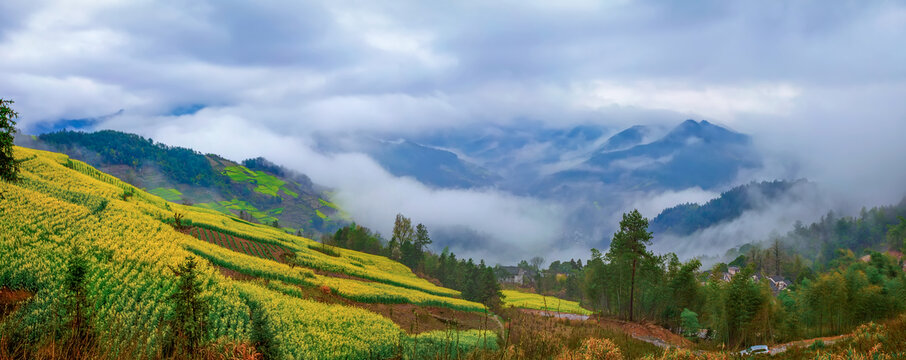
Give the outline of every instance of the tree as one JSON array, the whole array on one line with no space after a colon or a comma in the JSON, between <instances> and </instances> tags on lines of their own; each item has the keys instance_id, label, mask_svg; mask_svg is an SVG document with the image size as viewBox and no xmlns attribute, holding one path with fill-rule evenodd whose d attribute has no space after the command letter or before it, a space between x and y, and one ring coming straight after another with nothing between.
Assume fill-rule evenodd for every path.
<instances>
[{"instance_id":1,"label":"tree","mask_svg":"<svg viewBox=\"0 0 906 360\"><path fill-rule=\"evenodd\" d=\"M530 261L532 268L536 271L540 271L541 267L544 263L545 259L544 258L539 256L536 256L532 258L531 257Z\"/></svg>"},{"instance_id":2,"label":"tree","mask_svg":"<svg viewBox=\"0 0 906 360\"><path fill-rule=\"evenodd\" d=\"M906 250L906 218L900 216L897 218L901 221L895 225L888 225L888 230L886 234L887 239L889 245L891 249L902 249Z\"/></svg>"},{"instance_id":3,"label":"tree","mask_svg":"<svg viewBox=\"0 0 906 360\"><path fill-rule=\"evenodd\" d=\"M74 346L70 347L71 352L70 357L77 359L82 358L82 350L91 348L94 343L94 337L91 322L86 311L90 308L86 295L85 282L88 271L88 264L79 246L75 244L67 262L67 269L64 281L65 287L68 293L67 312L71 317L69 321L70 333L70 338Z\"/></svg>"},{"instance_id":4,"label":"tree","mask_svg":"<svg viewBox=\"0 0 906 360\"><path fill-rule=\"evenodd\" d=\"M397 214L394 225L392 237L388 245L389 258L390 257L396 260L401 259L401 245L407 241L411 243L413 239L413 230L410 219L401 214Z\"/></svg>"},{"instance_id":5,"label":"tree","mask_svg":"<svg viewBox=\"0 0 906 360\"><path fill-rule=\"evenodd\" d=\"M699 331L701 327L698 320L698 314L692 311L687 308L684 308L681 314L682 323L682 327L684 335L688 337L696 336Z\"/></svg>"},{"instance_id":6,"label":"tree","mask_svg":"<svg viewBox=\"0 0 906 360\"><path fill-rule=\"evenodd\" d=\"M190 358L202 348L207 334L208 305L206 300L201 297L202 286L194 256L187 256L185 261L175 268L168 266L177 277L177 290L169 297L173 304L173 310L168 322L171 329L171 337L170 346L177 358Z\"/></svg>"},{"instance_id":7,"label":"tree","mask_svg":"<svg viewBox=\"0 0 906 360\"><path fill-rule=\"evenodd\" d=\"M635 284L637 267L640 260L644 258L648 258L652 256L647 250L646 246L650 244L652 237L652 233L647 231L648 225L648 219L644 218L637 210L634 210L624 215L620 223L620 231L614 234L610 251L615 257L623 259L631 263L631 271L629 299L629 319L631 322L634 318Z\"/></svg>"},{"instance_id":8,"label":"tree","mask_svg":"<svg viewBox=\"0 0 906 360\"><path fill-rule=\"evenodd\" d=\"M426 249L427 245L431 244L432 242L427 229L426 226L420 223L416 226L415 239L415 243L416 249L419 253L423 253Z\"/></svg>"},{"instance_id":9,"label":"tree","mask_svg":"<svg viewBox=\"0 0 906 360\"><path fill-rule=\"evenodd\" d=\"M0 97L0 179L11 182L18 180L19 163L14 157L13 151L15 128L16 123L14 119L18 118L18 114L9 106L14 103L12 100L5 100Z\"/></svg>"},{"instance_id":10,"label":"tree","mask_svg":"<svg viewBox=\"0 0 906 360\"><path fill-rule=\"evenodd\" d=\"M269 316L260 304L253 302L249 303L251 323L251 332L250 336L252 344L261 355L261 360L280 359L279 348L279 344L277 339L271 328Z\"/></svg>"}]
</instances>

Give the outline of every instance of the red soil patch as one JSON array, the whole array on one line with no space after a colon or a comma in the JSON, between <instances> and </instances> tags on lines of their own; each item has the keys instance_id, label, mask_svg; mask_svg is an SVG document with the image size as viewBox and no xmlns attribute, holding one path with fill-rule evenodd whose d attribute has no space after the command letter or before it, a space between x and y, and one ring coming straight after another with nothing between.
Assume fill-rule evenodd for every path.
<instances>
[{"instance_id":1,"label":"red soil patch","mask_svg":"<svg viewBox=\"0 0 906 360\"><path fill-rule=\"evenodd\" d=\"M214 265L221 273L223 275L231 279L245 281L254 280L256 277L244 274L237 271L220 266Z\"/></svg>"},{"instance_id":2,"label":"red soil patch","mask_svg":"<svg viewBox=\"0 0 906 360\"><path fill-rule=\"evenodd\" d=\"M598 322L601 326L611 328L618 329L638 339L655 339L670 345L680 347L687 347L692 345L689 340L662 327L651 323L642 323L630 322L609 318L597 317L593 319Z\"/></svg>"},{"instance_id":3,"label":"red soil patch","mask_svg":"<svg viewBox=\"0 0 906 360\"><path fill-rule=\"evenodd\" d=\"M14 290L4 287L0 289L0 319L2 319L16 310L22 303L31 298L34 294L28 291L22 290Z\"/></svg>"},{"instance_id":4,"label":"red soil patch","mask_svg":"<svg viewBox=\"0 0 906 360\"><path fill-rule=\"evenodd\" d=\"M796 347L801 348L810 346L817 341L821 340L824 344L829 345L841 340L849 338L853 336L853 334L845 334L841 335L827 337L824 337L795 341L783 344L780 344L771 346L772 349L783 349L779 352L785 351L788 349Z\"/></svg>"},{"instance_id":5,"label":"red soil patch","mask_svg":"<svg viewBox=\"0 0 906 360\"><path fill-rule=\"evenodd\" d=\"M205 241L231 250L249 255L284 263L284 254L291 253L289 249L278 245L253 241L208 229L199 227L189 227L180 231L184 233Z\"/></svg>"}]
</instances>

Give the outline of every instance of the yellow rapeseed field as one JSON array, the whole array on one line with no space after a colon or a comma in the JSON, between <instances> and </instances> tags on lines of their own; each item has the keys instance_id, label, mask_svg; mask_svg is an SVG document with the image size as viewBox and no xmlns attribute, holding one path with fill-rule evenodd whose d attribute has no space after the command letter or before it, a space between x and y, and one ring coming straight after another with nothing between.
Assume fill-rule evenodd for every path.
<instances>
[{"instance_id":1,"label":"yellow rapeseed field","mask_svg":"<svg viewBox=\"0 0 906 360\"><path fill-rule=\"evenodd\" d=\"M166 319L172 310L168 297L174 292L176 279L170 269L191 256L201 259L198 266L203 297L210 303L208 340L248 341L250 333L250 304L254 303L268 313L274 335L285 345L280 349L289 359L350 358L390 355L394 345L410 339L389 319L360 308L323 304L284 294L279 288L238 281L223 276L216 265L259 278L285 282L283 287L328 285L335 293L353 300L443 306L464 310L485 311L482 305L459 299L456 291L439 287L419 278L403 265L382 257L341 249L337 258L308 249L312 241L283 233L280 229L248 223L209 210L170 203L62 154L15 147L15 157L21 160L21 182L0 182L0 287L31 290L36 296L9 319L25 329L30 343L41 341L60 322L59 307L66 299L63 283L69 255L78 247L89 265L85 283L90 307L88 311L105 343L121 345L109 351L122 357L142 357L158 353L167 332ZM286 264L238 253L181 233L168 224L176 213L184 214L186 222L206 226L262 242L277 244L296 251L303 266L290 267ZM356 275L374 282L317 275L312 269Z\"/></svg>"},{"instance_id":2,"label":"yellow rapeseed field","mask_svg":"<svg viewBox=\"0 0 906 360\"><path fill-rule=\"evenodd\" d=\"M583 308L575 301L564 300L554 297L522 292L513 290L502 290L504 305L520 308L553 311L585 315L589 315L593 312Z\"/></svg>"}]
</instances>

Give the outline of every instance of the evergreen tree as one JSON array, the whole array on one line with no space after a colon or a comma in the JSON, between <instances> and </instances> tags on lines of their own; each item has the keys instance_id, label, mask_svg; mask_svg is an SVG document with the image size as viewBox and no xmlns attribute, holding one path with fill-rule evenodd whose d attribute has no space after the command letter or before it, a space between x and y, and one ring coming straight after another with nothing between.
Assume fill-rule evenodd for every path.
<instances>
[{"instance_id":1,"label":"evergreen tree","mask_svg":"<svg viewBox=\"0 0 906 360\"><path fill-rule=\"evenodd\" d=\"M620 231L615 234L611 243L611 247L610 252L616 257L631 264L630 274L629 305L629 313L628 317L631 322L634 318L635 288L636 278L636 273L640 260L653 256L647 250L646 246L650 244L652 237L652 233L647 231L648 224L648 220L641 215L638 210L634 210L624 215L620 224Z\"/></svg>"},{"instance_id":2,"label":"evergreen tree","mask_svg":"<svg viewBox=\"0 0 906 360\"><path fill-rule=\"evenodd\" d=\"M170 349L177 358L191 358L204 346L207 335L208 317L208 305L206 300L201 297L202 286L194 256L187 256L185 262L177 266L177 268L169 267L177 277L177 290L169 297L173 304L173 309L169 321L171 332Z\"/></svg>"},{"instance_id":3,"label":"evergreen tree","mask_svg":"<svg viewBox=\"0 0 906 360\"><path fill-rule=\"evenodd\" d=\"M12 100L5 100L0 97L0 179L11 182L18 180L19 163L15 160L12 148L14 144L14 135L16 131L15 124L15 120L19 115L9 106L14 103Z\"/></svg>"},{"instance_id":4,"label":"evergreen tree","mask_svg":"<svg viewBox=\"0 0 906 360\"><path fill-rule=\"evenodd\" d=\"M272 330L270 324L270 318L264 309L257 303L249 302L251 322L251 340L252 344L261 355L262 360L280 359L279 345L275 335Z\"/></svg>"},{"instance_id":5,"label":"evergreen tree","mask_svg":"<svg viewBox=\"0 0 906 360\"><path fill-rule=\"evenodd\" d=\"M94 343L94 338L92 325L87 313L89 307L86 292L85 285L88 269L88 264L79 246L75 244L67 262L67 269L64 281L65 287L68 293L67 312L70 317L69 324L71 349L70 357L77 359L83 358L82 350L90 349Z\"/></svg>"}]
</instances>

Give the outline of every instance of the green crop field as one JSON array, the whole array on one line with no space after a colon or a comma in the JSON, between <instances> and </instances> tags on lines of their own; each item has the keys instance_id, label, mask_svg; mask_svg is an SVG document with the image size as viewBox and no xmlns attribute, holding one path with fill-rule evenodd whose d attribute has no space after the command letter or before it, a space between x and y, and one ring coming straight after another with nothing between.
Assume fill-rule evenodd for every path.
<instances>
[{"instance_id":1,"label":"green crop field","mask_svg":"<svg viewBox=\"0 0 906 360\"><path fill-rule=\"evenodd\" d=\"M182 200L182 193L176 189L170 188L163 188L159 187L159 188L152 189L147 192L158 196L168 201L173 202L178 202Z\"/></svg>"},{"instance_id":2,"label":"green crop field","mask_svg":"<svg viewBox=\"0 0 906 360\"><path fill-rule=\"evenodd\" d=\"M278 198L280 190L285 194L294 198L298 197L298 194L288 189L285 182L273 176L260 171L253 171L243 166L229 166L224 169L224 173L234 181L251 183L257 185L254 191L273 196Z\"/></svg>"},{"instance_id":3,"label":"green crop field","mask_svg":"<svg viewBox=\"0 0 906 360\"><path fill-rule=\"evenodd\" d=\"M276 220L275 215L281 215L285 208L277 208L264 211L258 209L246 201L235 199L228 201L224 201L204 203L194 204L196 206L217 211L227 215L233 215L243 211L253 217L261 223L264 224L269 224Z\"/></svg>"}]
</instances>

